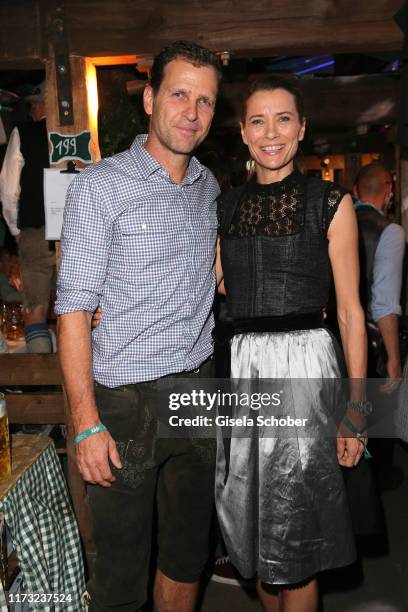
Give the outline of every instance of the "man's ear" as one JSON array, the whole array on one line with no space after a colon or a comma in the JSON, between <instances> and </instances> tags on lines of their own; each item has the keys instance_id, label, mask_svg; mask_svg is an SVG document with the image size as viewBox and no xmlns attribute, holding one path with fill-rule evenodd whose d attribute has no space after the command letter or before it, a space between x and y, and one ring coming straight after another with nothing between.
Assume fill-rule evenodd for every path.
<instances>
[{"instance_id":1,"label":"man's ear","mask_svg":"<svg viewBox=\"0 0 408 612\"><path fill-rule=\"evenodd\" d=\"M359 198L358 190L356 185L354 185L352 189L353 194L356 199L360 199Z\"/></svg>"},{"instance_id":2,"label":"man's ear","mask_svg":"<svg viewBox=\"0 0 408 612\"><path fill-rule=\"evenodd\" d=\"M151 86L152 85L146 85L146 86L143 93L143 103L146 114L150 116L152 114L153 106L153 101L154 97L153 90Z\"/></svg>"}]
</instances>

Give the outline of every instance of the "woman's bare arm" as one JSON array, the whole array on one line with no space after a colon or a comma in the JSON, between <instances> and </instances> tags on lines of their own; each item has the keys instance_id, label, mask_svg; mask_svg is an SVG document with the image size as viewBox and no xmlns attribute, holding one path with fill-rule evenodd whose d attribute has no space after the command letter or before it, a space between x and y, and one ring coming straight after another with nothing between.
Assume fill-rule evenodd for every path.
<instances>
[{"instance_id":1,"label":"woman's bare arm","mask_svg":"<svg viewBox=\"0 0 408 612\"><path fill-rule=\"evenodd\" d=\"M224 276L222 268L221 259L220 243L220 239L218 237L217 241L216 252L215 266L216 276L217 289L218 293L223 294L221 295L226 295L226 292L224 284Z\"/></svg>"},{"instance_id":2,"label":"woman's bare arm","mask_svg":"<svg viewBox=\"0 0 408 612\"><path fill-rule=\"evenodd\" d=\"M351 197L347 194L342 200L330 226L327 237L329 241L329 253L334 279L336 293L338 321L347 368L350 379L351 391L350 399L354 401L360 401L365 398L365 391L364 380L366 375L367 361L367 342L364 316L359 297L359 267L358 244L358 231L356 217ZM340 463L349 467L355 465L360 459L363 449L362 445L357 438L338 438L338 454ZM356 415L353 422L359 419Z\"/></svg>"}]
</instances>

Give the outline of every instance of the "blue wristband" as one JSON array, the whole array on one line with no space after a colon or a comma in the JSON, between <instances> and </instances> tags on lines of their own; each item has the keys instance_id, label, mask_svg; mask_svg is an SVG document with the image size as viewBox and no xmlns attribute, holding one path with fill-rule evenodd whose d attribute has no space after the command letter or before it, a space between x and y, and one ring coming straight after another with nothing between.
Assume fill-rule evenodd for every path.
<instances>
[{"instance_id":1,"label":"blue wristband","mask_svg":"<svg viewBox=\"0 0 408 612\"><path fill-rule=\"evenodd\" d=\"M78 445L80 442L89 437L95 434L106 430L106 428L103 424L99 424L99 425L86 429L75 437L73 442L74 446Z\"/></svg>"}]
</instances>

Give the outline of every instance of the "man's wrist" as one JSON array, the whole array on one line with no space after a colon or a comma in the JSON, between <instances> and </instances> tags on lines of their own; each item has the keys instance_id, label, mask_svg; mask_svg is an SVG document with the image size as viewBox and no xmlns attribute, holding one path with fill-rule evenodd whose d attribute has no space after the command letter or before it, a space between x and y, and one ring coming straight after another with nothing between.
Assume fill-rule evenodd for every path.
<instances>
[{"instance_id":1,"label":"man's wrist","mask_svg":"<svg viewBox=\"0 0 408 612\"><path fill-rule=\"evenodd\" d=\"M74 411L78 416L72 418L73 427L74 435L79 435L82 431L98 425L102 422L96 409L94 410L86 416L83 414L79 417L81 410L78 409Z\"/></svg>"},{"instance_id":2,"label":"man's wrist","mask_svg":"<svg viewBox=\"0 0 408 612\"><path fill-rule=\"evenodd\" d=\"M99 424L92 427L88 428L85 430L76 435L73 441L74 446L76 446L81 442L86 439L96 434L107 430L106 426L101 423L99 423Z\"/></svg>"}]
</instances>

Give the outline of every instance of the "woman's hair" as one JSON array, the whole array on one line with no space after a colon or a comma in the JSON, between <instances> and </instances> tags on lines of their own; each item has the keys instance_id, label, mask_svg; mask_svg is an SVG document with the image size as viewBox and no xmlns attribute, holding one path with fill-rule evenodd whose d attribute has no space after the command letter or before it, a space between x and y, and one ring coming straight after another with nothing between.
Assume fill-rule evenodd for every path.
<instances>
[{"instance_id":1,"label":"woman's hair","mask_svg":"<svg viewBox=\"0 0 408 612\"><path fill-rule=\"evenodd\" d=\"M294 98L296 109L301 122L305 117L303 96L295 80L291 78L280 75L267 75L254 80L249 83L242 102L241 119L244 123L246 114L248 100L253 94L259 91L273 91L281 88L291 94Z\"/></svg>"}]
</instances>

